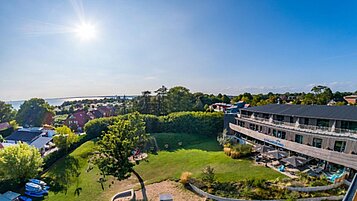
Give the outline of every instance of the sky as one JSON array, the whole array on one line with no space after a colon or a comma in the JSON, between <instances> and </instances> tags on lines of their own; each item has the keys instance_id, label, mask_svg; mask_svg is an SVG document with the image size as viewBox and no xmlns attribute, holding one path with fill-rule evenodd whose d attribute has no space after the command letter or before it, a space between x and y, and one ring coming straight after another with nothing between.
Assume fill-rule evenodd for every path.
<instances>
[{"instance_id":1,"label":"sky","mask_svg":"<svg viewBox=\"0 0 357 201\"><path fill-rule=\"evenodd\" d=\"M199 91L207 93L223 93L234 95L244 92L252 93L309 91L314 85L320 84L327 85L335 91L357 91L357 1L344 1L288 0L224 0L220 1L202 0L134 0L130 1L108 0L81 0L53 1L31 0L0 1L0 100L20 100L35 97L48 98L99 95L136 95L145 90L155 90L162 85L169 87L184 86L194 92ZM81 38L71 30L84 22L91 25L95 31L95 36L87 41Z\"/></svg>"}]
</instances>

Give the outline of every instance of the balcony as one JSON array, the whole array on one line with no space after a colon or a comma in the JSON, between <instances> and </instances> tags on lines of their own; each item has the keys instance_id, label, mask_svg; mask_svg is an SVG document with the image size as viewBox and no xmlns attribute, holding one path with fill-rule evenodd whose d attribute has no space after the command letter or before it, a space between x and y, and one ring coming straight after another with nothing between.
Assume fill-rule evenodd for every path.
<instances>
[{"instance_id":1,"label":"balcony","mask_svg":"<svg viewBox=\"0 0 357 201\"><path fill-rule=\"evenodd\" d=\"M299 131L311 133L326 134L330 135L348 137L357 138L357 132L356 130L352 130L336 128L318 126L308 125L299 124L280 121L274 120L258 117L253 117L246 115L238 114L238 118L245 119L253 122L260 123L277 127L281 127L281 128Z\"/></svg>"},{"instance_id":2,"label":"balcony","mask_svg":"<svg viewBox=\"0 0 357 201\"><path fill-rule=\"evenodd\" d=\"M229 125L230 129L236 131L245 135L270 144L289 150L309 156L316 158L345 166L351 168L356 169L357 165L357 155L350 154L339 152L329 150L315 147L286 140L274 137L275 136L265 135L257 131L252 130L230 123Z\"/></svg>"}]
</instances>

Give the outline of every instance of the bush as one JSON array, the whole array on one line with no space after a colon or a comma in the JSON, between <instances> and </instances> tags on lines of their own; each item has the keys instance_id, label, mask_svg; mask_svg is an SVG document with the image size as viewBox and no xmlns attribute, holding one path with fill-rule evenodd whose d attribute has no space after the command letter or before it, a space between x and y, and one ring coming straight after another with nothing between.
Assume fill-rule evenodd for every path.
<instances>
[{"instance_id":1,"label":"bush","mask_svg":"<svg viewBox=\"0 0 357 201\"><path fill-rule=\"evenodd\" d=\"M187 133L192 134L215 135L223 130L223 113L213 112L215 113L201 112L179 112L175 113L172 113L166 116L159 116L159 132Z\"/></svg>"},{"instance_id":2,"label":"bush","mask_svg":"<svg viewBox=\"0 0 357 201\"><path fill-rule=\"evenodd\" d=\"M202 181L203 181L209 184L210 186L215 180L215 175L214 168L210 167L212 166L208 166L204 168L202 172Z\"/></svg>"},{"instance_id":3,"label":"bush","mask_svg":"<svg viewBox=\"0 0 357 201\"><path fill-rule=\"evenodd\" d=\"M229 144L225 144L223 149L224 153L234 159L245 157L249 156L251 154L252 150L252 146L247 144L238 144L233 146Z\"/></svg>"},{"instance_id":4,"label":"bush","mask_svg":"<svg viewBox=\"0 0 357 201\"><path fill-rule=\"evenodd\" d=\"M230 157L233 159L237 159L241 157L241 153L237 151L233 150L230 152Z\"/></svg>"},{"instance_id":5,"label":"bush","mask_svg":"<svg viewBox=\"0 0 357 201\"><path fill-rule=\"evenodd\" d=\"M109 125L113 125L117 118L118 117L110 117L108 118L101 118L95 119L90 121L85 124L84 129L89 139L90 138L95 138L99 137L104 133L108 131L108 127Z\"/></svg>"},{"instance_id":6,"label":"bush","mask_svg":"<svg viewBox=\"0 0 357 201\"><path fill-rule=\"evenodd\" d=\"M231 150L232 152L231 148L227 147L226 147L223 149L225 154L229 156L231 155Z\"/></svg>"},{"instance_id":7,"label":"bush","mask_svg":"<svg viewBox=\"0 0 357 201\"><path fill-rule=\"evenodd\" d=\"M188 172L183 172L181 175L180 179L180 183L184 184L184 185L188 184L192 176L192 173Z\"/></svg>"}]
</instances>

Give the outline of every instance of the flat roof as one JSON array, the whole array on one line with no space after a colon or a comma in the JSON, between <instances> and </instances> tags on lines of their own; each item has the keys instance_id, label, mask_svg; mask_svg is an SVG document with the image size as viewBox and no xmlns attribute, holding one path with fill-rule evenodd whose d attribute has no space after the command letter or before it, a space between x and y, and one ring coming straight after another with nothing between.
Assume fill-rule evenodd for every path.
<instances>
[{"instance_id":1,"label":"flat roof","mask_svg":"<svg viewBox=\"0 0 357 201\"><path fill-rule=\"evenodd\" d=\"M357 106L338 106L316 105L304 105L282 104L269 104L267 105L259 106L247 108L242 108L241 111L245 111L263 113L279 115L290 116L303 117L308 118L327 119L334 120L357 121Z\"/></svg>"},{"instance_id":2,"label":"flat roof","mask_svg":"<svg viewBox=\"0 0 357 201\"><path fill-rule=\"evenodd\" d=\"M30 145L31 145L39 149L43 148L46 144L52 140L52 137L41 137L43 136L40 137L33 141Z\"/></svg>"}]
</instances>

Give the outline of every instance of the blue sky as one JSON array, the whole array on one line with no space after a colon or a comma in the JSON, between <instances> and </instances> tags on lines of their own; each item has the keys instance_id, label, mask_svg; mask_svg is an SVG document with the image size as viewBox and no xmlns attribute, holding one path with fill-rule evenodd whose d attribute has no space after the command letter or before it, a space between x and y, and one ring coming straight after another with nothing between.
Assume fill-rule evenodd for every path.
<instances>
[{"instance_id":1,"label":"blue sky","mask_svg":"<svg viewBox=\"0 0 357 201\"><path fill-rule=\"evenodd\" d=\"M171 0L139 1L82 1L85 20L95 25L97 34L93 40L82 41L73 33L57 33L61 27L76 26L80 21L74 5L79 5L81 1L33 1L14 0L0 2L0 73L0 99L5 100L26 99L32 97L64 97L69 96L138 94L144 90L155 90L164 84L169 87L180 85L188 87L193 91L216 93L220 92L235 95L246 91L254 93L265 92L307 91L315 84L323 84L340 91L357 91L357 85L357 1L351 1L291 1L227 0L221 1L197 0L175 1Z\"/></svg>"}]
</instances>

